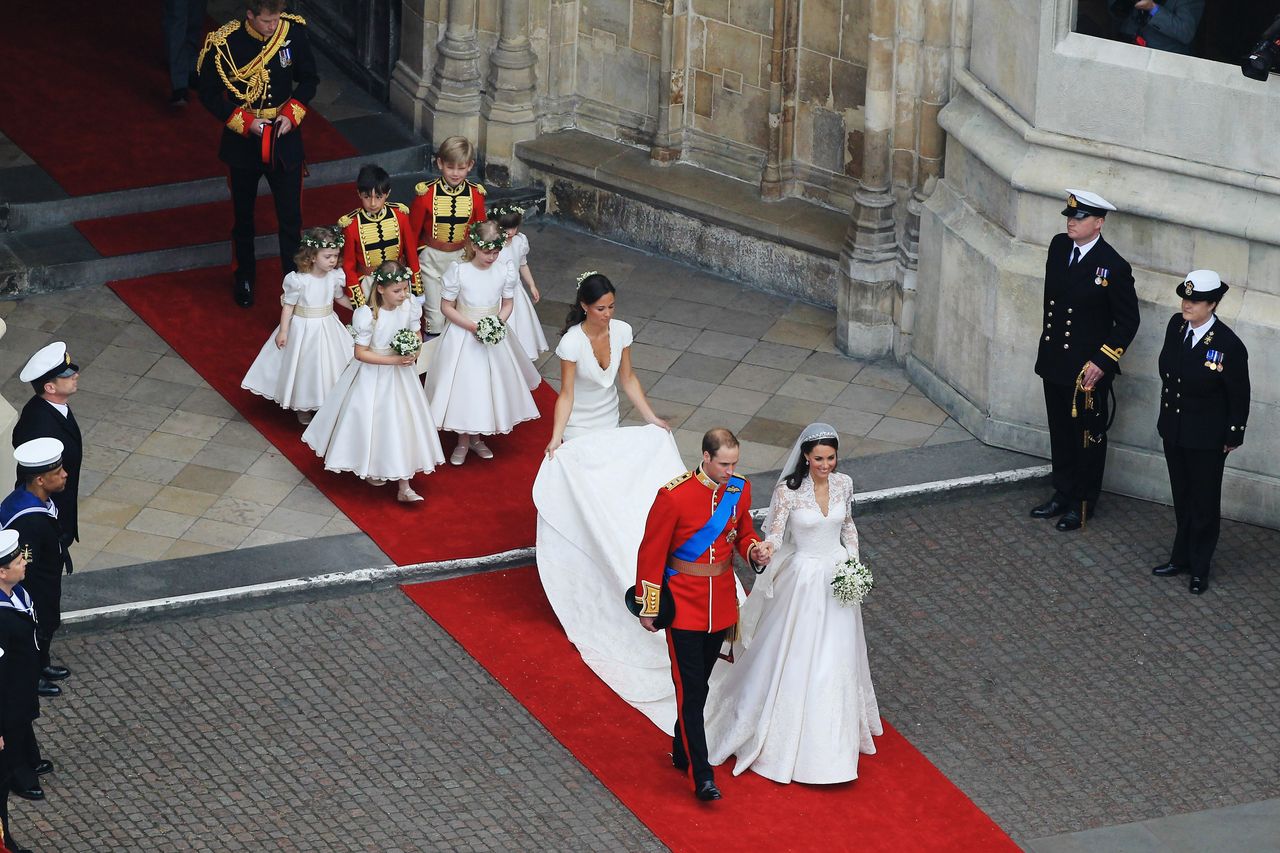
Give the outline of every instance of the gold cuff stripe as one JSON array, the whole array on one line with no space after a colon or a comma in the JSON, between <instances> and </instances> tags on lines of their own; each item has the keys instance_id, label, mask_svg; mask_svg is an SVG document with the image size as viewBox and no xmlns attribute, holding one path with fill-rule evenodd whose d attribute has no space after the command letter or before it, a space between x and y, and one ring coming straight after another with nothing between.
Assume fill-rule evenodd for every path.
<instances>
[{"instance_id":1,"label":"gold cuff stripe","mask_svg":"<svg viewBox=\"0 0 1280 853\"><path fill-rule=\"evenodd\" d=\"M1101 348L1101 352L1108 357L1117 362L1118 362L1124 353L1124 347L1118 347L1114 348L1104 344Z\"/></svg>"},{"instance_id":2,"label":"gold cuff stripe","mask_svg":"<svg viewBox=\"0 0 1280 853\"><path fill-rule=\"evenodd\" d=\"M646 580L642 582L642 595L636 598L642 604L640 616L645 617L655 617L659 614L660 598L660 586Z\"/></svg>"}]
</instances>

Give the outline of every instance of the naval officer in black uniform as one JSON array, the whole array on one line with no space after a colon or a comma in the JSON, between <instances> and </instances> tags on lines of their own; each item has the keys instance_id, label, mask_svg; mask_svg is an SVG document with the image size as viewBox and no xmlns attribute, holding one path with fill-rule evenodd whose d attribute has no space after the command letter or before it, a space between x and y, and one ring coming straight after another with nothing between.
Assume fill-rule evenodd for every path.
<instances>
[{"instance_id":1,"label":"naval officer in black uniform","mask_svg":"<svg viewBox=\"0 0 1280 853\"><path fill-rule=\"evenodd\" d=\"M1103 479L1109 409L1109 395L1114 377L1120 373L1120 360L1138 330L1140 318L1131 266L1100 236L1106 215L1117 209L1099 195L1083 190L1067 190L1066 233L1056 235L1050 243L1046 265L1042 324L1035 373L1042 378L1051 446L1053 497L1031 510L1033 518L1061 517L1055 526L1061 531L1078 530L1094 512Z\"/></svg>"},{"instance_id":2,"label":"naval officer in black uniform","mask_svg":"<svg viewBox=\"0 0 1280 853\"><path fill-rule=\"evenodd\" d=\"M283 273L292 272L301 234L301 195L304 155L300 125L317 90L319 75L303 18L283 12L285 0L245 0L245 19L230 22L208 36L197 60L200 101L224 124L218 156L229 166L234 215L232 237L235 261L234 299L242 308L252 306L256 261L254 247L254 205L260 179L265 176L273 194L279 227L278 238Z\"/></svg>"},{"instance_id":3,"label":"naval officer in black uniform","mask_svg":"<svg viewBox=\"0 0 1280 853\"><path fill-rule=\"evenodd\" d=\"M1169 473L1177 527L1169 562L1153 568L1153 574L1161 577L1190 572L1189 592L1197 595L1207 590L1211 559L1219 536L1221 487L1226 456L1243 443L1250 402L1250 387L1247 349L1235 333L1213 313L1228 287L1213 270L1191 271L1176 290L1182 301L1182 311L1169 319L1158 364L1163 387L1158 423Z\"/></svg>"}]
</instances>

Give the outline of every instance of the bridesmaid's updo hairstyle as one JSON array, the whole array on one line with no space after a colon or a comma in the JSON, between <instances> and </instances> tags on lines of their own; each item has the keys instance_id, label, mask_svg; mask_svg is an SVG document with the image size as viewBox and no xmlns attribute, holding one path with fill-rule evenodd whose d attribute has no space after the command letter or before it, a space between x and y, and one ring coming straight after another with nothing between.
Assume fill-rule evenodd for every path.
<instances>
[{"instance_id":1,"label":"bridesmaid's updo hairstyle","mask_svg":"<svg viewBox=\"0 0 1280 853\"><path fill-rule=\"evenodd\" d=\"M797 490L808 475L808 461L806 457L818 446L827 446L838 452L838 437L820 437L802 443L800 456L793 471L785 478L784 482L790 490Z\"/></svg>"},{"instance_id":2,"label":"bridesmaid's updo hairstyle","mask_svg":"<svg viewBox=\"0 0 1280 853\"><path fill-rule=\"evenodd\" d=\"M591 271L581 275L578 280L578 285L574 301L566 317L566 324L558 333L562 336L571 328L583 322L587 316L584 305L592 305L607 294L616 294L616 289L609 279L601 273L595 271Z\"/></svg>"}]
</instances>

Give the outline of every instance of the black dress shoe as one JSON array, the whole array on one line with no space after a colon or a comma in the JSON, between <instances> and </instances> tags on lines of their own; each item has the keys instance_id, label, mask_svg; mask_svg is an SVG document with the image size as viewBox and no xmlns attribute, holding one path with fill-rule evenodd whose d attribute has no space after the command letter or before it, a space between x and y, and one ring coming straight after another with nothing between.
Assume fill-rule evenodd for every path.
<instances>
[{"instance_id":1,"label":"black dress shoe","mask_svg":"<svg viewBox=\"0 0 1280 853\"><path fill-rule=\"evenodd\" d=\"M1083 526L1083 520L1079 511L1075 509L1070 509L1062 516L1055 525L1055 528L1060 531L1071 531L1079 529Z\"/></svg>"},{"instance_id":2,"label":"black dress shoe","mask_svg":"<svg viewBox=\"0 0 1280 853\"><path fill-rule=\"evenodd\" d=\"M42 760L33 765L32 770L38 775L44 775L53 772L55 768L53 764L50 760Z\"/></svg>"},{"instance_id":3,"label":"black dress shoe","mask_svg":"<svg viewBox=\"0 0 1280 853\"><path fill-rule=\"evenodd\" d=\"M1209 585L1206 578L1191 577L1189 584L1189 592L1194 595L1199 595L1205 592Z\"/></svg>"},{"instance_id":4,"label":"black dress shoe","mask_svg":"<svg viewBox=\"0 0 1280 853\"><path fill-rule=\"evenodd\" d=\"M50 682L43 678L41 678L38 683L37 692L39 696L46 697L55 697L62 695L62 689L57 685Z\"/></svg>"},{"instance_id":5,"label":"black dress shoe","mask_svg":"<svg viewBox=\"0 0 1280 853\"><path fill-rule=\"evenodd\" d=\"M722 799L722 795L715 783L710 779L699 784L695 791L695 796L702 801L713 801Z\"/></svg>"},{"instance_id":6,"label":"black dress shoe","mask_svg":"<svg viewBox=\"0 0 1280 853\"><path fill-rule=\"evenodd\" d=\"M1030 517L1042 519L1052 518L1062 514L1067 510L1069 504L1054 497L1048 501L1033 508L1030 512Z\"/></svg>"},{"instance_id":7,"label":"black dress shoe","mask_svg":"<svg viewBox=\"0 0 1280 853\"><path fill-rule=\"evenodd\" d=\"M50 665L41 669L41 676L48 681L57 681L67 678L70 674L70 670L66 667L54 665Z\"/></svg>"},{"instance_id":8,"label":"black dress shoe","mask_svg":"<svg viewBox=\"0 0 1280 853\"><path fill-rule=\"evenodd\" d=\"M250 308L254 303L254 298L253 283L246 281L237 281L234 290L234 299L237 305L243 308Z\"/></svg>"},{"instance_id":9,"label":"black dress shoe","mask_svg":"<svg viewBox=\"0 0 1280 853\"><path fill-rule=\"evenodd\" d=\"M672 755L671 758L673 767L682 773L687 772L689 766L687 760L681 760Z\"/></svg>"},{"instance_id":10,"label":"black dress shoe","mask_svg":"<svg viewBox=\"0 0 1280 853\"><path fill-rule=\"evenodd\" d=\"M1152 569L1152 575L1163 577L1178 575L1186 571L1185 567L1169 562L1169 563L1158 565Z\"/></svg>"},{"instance_id":11,"label":"black dress shoe","mask_svg":"<svg viewBox=\"0 0 1280 853\"><path fill-rule=\"evenodd\" d=\"M45 799L45 792L38 786L27 789L22 789L15 786L11 788L11 792L17 796L29 800L37 801Z\"/></svg>"}]
</instances>

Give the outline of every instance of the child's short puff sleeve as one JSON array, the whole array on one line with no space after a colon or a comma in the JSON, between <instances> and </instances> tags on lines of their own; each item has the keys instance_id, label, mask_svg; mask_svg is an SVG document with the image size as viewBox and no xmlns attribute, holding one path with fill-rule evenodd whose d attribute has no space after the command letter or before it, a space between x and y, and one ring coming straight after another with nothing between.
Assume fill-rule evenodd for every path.
<instances>
[{"instance_id":1,"label":"child's short puff sleeve","mask_svg":"<svg viewBox=\"0 0 1280 853\"><path fill-rule=\"evenodd\" d=\"M515 264L510 261L504 261L504 267L502 271L503 276L502 299L513 299L515 295L515 291L518 285L518 279Z\"/></svg>"},{"instance_id":2,"label":"child's short puff sleeve","mask_svg":"<svg viewBox=\"0 0 1280 853\"><path fill-rule=\"evenodd\" d=\"M305 283L301 273L295 272L291 272L285 276L282 285L283 293L281 299L282 305L289 305L296 306L301 300Z\"/></svg>"},{"instance_id":3,"label":"child's short puff sleeve","mask_svg":"<svg viewBox=\"0 0 1280 853\"><path fill-rule=\"evenodd\" d=\"M370 345L372 338L374 326L374 320L371 308L367 305L354 310L352 318L352 326L355 331L355 344L366 347Z\"/></svg>"},{"instance_id":4,"label":"child's short puff sleeve","mask_svg":"<svg viewBox=\"0 0 1280 853\"><path fill-rule=\"evenodd\" d=\"M345 275L340 266L338 269L333 270L328 273L328 282L332 289L332 299L336 301L347 294Z\"/></svg>"},{"instance_id":5,"label":"child's short puff sleeve","mask_svg":"<svg viewBox=\"0 0 1280 853\"><path fill-rule=\"evenodd\" d=\"M441 296L442 300L456 301L459 295L461 286L461 280L460 275L463 262L455 262L451 264L442 277Z\"/></svg>"}]
</instances>

